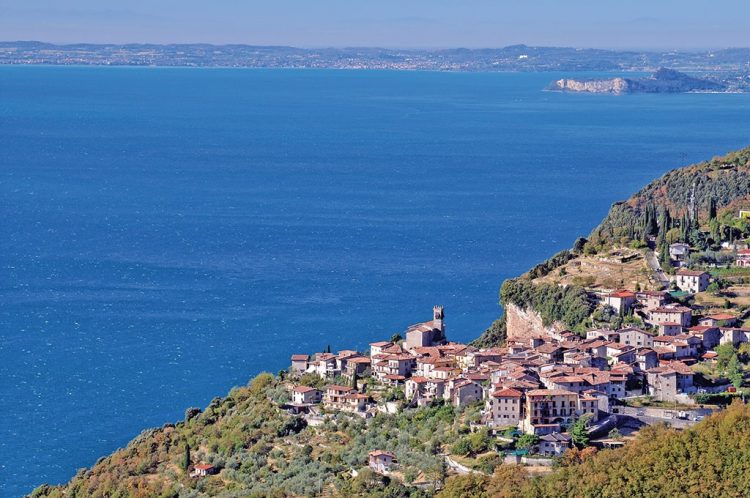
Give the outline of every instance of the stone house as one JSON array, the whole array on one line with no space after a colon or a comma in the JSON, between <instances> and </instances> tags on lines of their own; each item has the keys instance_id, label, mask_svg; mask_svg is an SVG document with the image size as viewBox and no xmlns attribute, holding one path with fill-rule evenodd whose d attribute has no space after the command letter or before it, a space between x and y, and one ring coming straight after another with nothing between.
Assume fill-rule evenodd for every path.
<instances>
[{"instance_id":1,"label":"stone house","mask_svg":"<svg viewBox=\"0 0 750 498\"><path fill-rule=\"evenodd\" d=\"M649 348L641 348L636 351L635 356L636 364L641 371L645 372L645 371L658 366L658 358L657 354L653 349Z\"/></svg>"},{"instance_id":2,"label":"stone house","mask_svg":"<svg viewBox=\"0 0 750 498\"><path fill-rule=\"evenodd\" d=\"M605 295L603 299L604 304L613 308L620 314L626 314L636 302L636 293L626 290L619 290Z\"/></svg>"},{"instance_id":3,"label":"stone house","mask_svg":"<svg viewBox=\"0 0 750 498\"><path fill-rule=\"evenodd\" d=\"M701 346L703 350L709 350L720 344L721 332L718 327L700 326L688 328L688 333L693 336L697 337L701 339Z\"/></svg>"},{"instance_id":4,"label":"stone house","mask_svg":"<svg viewBox=\"0 0 750 498\"><path fill-rule=\"evenodd\" d=\"M539 453L544 456L553 457L562 455L565 451L571 447L571 441L572 439L570 435L566 433L552 432L554 433L547 434L540 436L539 447Z\"/></svg>"},{"instance_id":5,"label":"stone house","mask_svg":"<svg viewBox=\"0 0 750 498\"><path fill-rule=\"evenodd\" d=\"M739 328L720 328L721 335L720 340L720 344L726 344L730 343L736 346L740 344L748 341L748 337L750 330Z\"/></svg>"},{"instance_id":6,"label":"stone house","mask_svg":"<svg viewBox=\"0 0 750 498\"><path fill-rule=\"evenodd\" d=\"M667 303L667 293L664 291L644 291L636 293L638 301L647 311L656 308L663 306Z\"/></svg>"},{"instance_id":7,"label":"stone house","mask_svg":"<svg viewBox=\"0 0 750 498\"><path fill-rule=\"evenodd\" d=\"M515 426L522 420L522 404L523 396L522 392L511 388L497 390L491 393L487 400L486 409L489 416L489 420L493 426L499 427L510 426Z\"/></svg>"},{"instance_id":8,"label":"stone house","mask_svg":"<svg viewBox=\"0 0 750 498\"><path fill-rule=\"evenodd\" d=\"M301 374L305 372L308 367L309 355L305 354L295 354L291 356L291 365L290 369L292 373Z\"/></svg>"},{"instance_id":9,"label":"stone house","mask_svg":"<svg viewBox=\"0 0 750 498\"><path fill-rule=\"evenodd\" d=\"M672 362L672 363L654 368L649 370L646 377L649 394L659 401L675 402L677 394L686 393L690 393L694 391L693 382L693 372L685 365L679 362Z\"/></svg>"},{"instance_id":10,"label":"stone house","mask_svg":"<svg viewBox=\"0 0 750 498\"><path fill-rule=\"evenodd\" d=\"M672 322L664 322L658 324L659 335L667 336L671 336L678 335L682 332L682 326L680 323Z\"/></svg>"},{"instance_id":11,"label":"stone house","mask_svg":"<svg viewBox=\"0 0 750 498\"><path fill-rule=\"evenodd\" d=\"M706 272L683 269L679 269L672 278L672 280L677 286L677 287L686 292L695 293L702 292L708 287L710 280L710 275Z\"/></svg>"},{"instance_id":12,"label":"stone house","mask_svg":"<svg viewBox=\"0 0 750 498\"><path fill-rule=\"evenodd\" d=\"M320 390L307 386L296 386L293 390L293 403L298 405L315 404L322 402L322 393Z\"/></svg>"},{"instance_id":13,"label":"stone house","mask_svg":"<svg viewBox=\"0 0 750 498\"><path fill-rule=\"evenodd\" d=\"M390 471L396 462L396 458L394 454L390 452L378 450L368 452L368 465L370 469L378 473L386 473Z\"/></svg>"},{"instance_id":14,"label":"stone house","mask_svg":"<svg viewBox=\"0 0 750 498\"><path fill-rule=\"evenodd\" d=\"M450 400L453 405L457 407L460 407L483 399L484 393L482 385L475 381L464 379L459 379L451 385L449 383L449 391L445 391L450 395Z\"/></svg>"},{"instance_id":15,"label":"stone house","mask_svg":"<svg viewBox=\"0 0 750 498\"><path fill-rule=\"evenodd\" d=\"M692 309L687 307L678 305L669 305L662 307L653 309L650 313L650 320L657 325L663 323L678 324L682 327L690 327L692 323Z\"/></svg>"},{"instance_id":16,"label":"stone house","mask_svg":"<svg viewBox=\"0 0 750 498\"><path fill-rule=\"evenodd\" d=\"M637 348L640 347L649 347L653 345L653 336L645 331L638 328L633 327L631 328L626 328L619 331L619 342L622 344L629 345Z\"/></svg>"},{"instance_id":17,"label":"stone house","mask_svg":"<svg viewBox=\"0 0 750 498\"><path fill-rule=\"evenodd\" d=\"M360 378L368 373L370 369L371 362L370 358L360 356L356 356L358 357L351 358L346 361L346 366L344 371L346 376L350 378L355 374Z\"/></svg>"},{"instance_id":18,"label":"stone house","mask_svg":"<svg viewBox=\"0 0 750 498\"><path fill-rule=\"evenodd\" d=\"M736 325L738 320L736 316L726 313L719 313L717 314L709 315L699 319L697 323L701 326L718 327L732 327Z\"/></svg>"}]
</instances>

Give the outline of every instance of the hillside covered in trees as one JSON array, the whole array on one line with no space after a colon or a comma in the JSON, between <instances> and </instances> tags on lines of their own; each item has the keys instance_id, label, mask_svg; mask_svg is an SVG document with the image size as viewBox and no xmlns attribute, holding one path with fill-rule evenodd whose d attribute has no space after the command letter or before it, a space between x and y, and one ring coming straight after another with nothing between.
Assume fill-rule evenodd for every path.
<instances>
[{"instance_id":1,"label":"hillside covered in trees","mask_svg":"<svg viewBox=\"0 0 750 498\"><path fill-rule=\"evenodd\" d=\"M583 497L746 497L750 494L750 408L738 401L727 409L709 418L689 430L677 431L663 425L647 427L640 432L636 440L619 449L596 452L570 450L555 471L541 478L529 478L523 468L499 467L493 476L457 476L449 479L438 498Z\"/></svg>"},{"instance_id":2,"label":"hillside covered in trees","mask_svg":"<svg viewBox=\"0 0 750 498\"><path fill-rule=\"evenodd\" d=\"M664 217L674 222L672 228L680 227L684 223L697 223L708 218L710 210L737 209L750 206L750 147L697 164L673 170L647 185L628 200L613 204L607 216L597 228L593 230L588 239L589 248L594 250L626 240L640 240L650 235L656 235L660 222ZM726 231L733 228L728 224L719 228Z\"/></svg>"},{"instance_id":3,"label":"hillside covered in trees","mask_svg":"<svg viewBox=\"0 0 750 498\"><path fill-rule=\"evenodd\" d=\"M185 421L144 432L125 448L99 460L91 469L83 469L64 486L42 486L33 491L32 497L260 497L325 496L477 498L512 497L657 497L668 496L737 497L750 496L750 407L739 402L688 430L679 431L660 425L643 428L635 440L615 450L572 449L561 459L553 472L540 477L531 477L524 468L493 463L484 472L446 478L446 467L440 454L448 447L466 446L469 452L481 433L466 436L461 416L450 406L437 406L377 417L370 422L337 416L318 427L310 427L277 408L273 400L283 389L279 379L269 374L261 374L246 387L234 389L226 398L214 400L204 412L188 410ZM376 474L365 468L367 449L374 447L390 448L406 470L401 477L408 482L422 482L422 490ZM187 477L188 460L206 460L221 469L221 474L198 480Z\"/></svg>"},{"instance_id":4,"label":"hillside covered in trees","mask_svg":"<svg viewBox=\"0 0 750 498\"><path fill-rule=\"evenodd\" d=\"M80 470L68 484L61 486L41 486L32 493L32 497L141 498L154 497L171 498L320 496L425 497L432 494L415 487L407 487L395 479L385 479L366 468L368 452L375 448L391 451L398 456L404 482L421 482L429 491L444 482L447 470L440 451L462 441L462 434L469 431L460 420L468 416L449 405L438 404L393 415L381 414L368 421L340 413L331 413L318 426L309 426L304 418L288 414L280 405L288 401L288 388L280 377L265 373L259 375L246 386L235 388L225 398L215 398L205 410L187 409L184 421L143 432L125 447L99 460L92 468ZM220 474L200 479L189 478L189 470L200 462L215 466ZM317 382L314 376L307 381Z\"/></svg>"},{"instance_id":5,"label":"hillside covered in trees","mask_svg":"<svg viewBox=\"0 0 750 498\"><path fill-rule=\"evenodd\" d=\"M639 248L653 245L664 258L668 255L668 244L679 241L688 242L691 246L707 250L718 249L719 240L737 240L750 234L750 219L736 217L740 209L750 210L750 147L708 161L672 170L649 184L627 200L614 203L605 219L592 232L587 239L578 238L571 249L561 251L518 278L504 282L498 295L501 308L510 303L520 307L537 311L546 324L557 319L574 331L584 324L587 317L582 316L586 309L593 310L585 301L582 286L568 286L565 291L552 291L548 283L541 283L540 279L583 255L592 256L603 254L614 247L628 247ZM479 347L489 347L503 344L507 335L505 316L501 316L472 344Z\"/></svg>"}]
</instances>

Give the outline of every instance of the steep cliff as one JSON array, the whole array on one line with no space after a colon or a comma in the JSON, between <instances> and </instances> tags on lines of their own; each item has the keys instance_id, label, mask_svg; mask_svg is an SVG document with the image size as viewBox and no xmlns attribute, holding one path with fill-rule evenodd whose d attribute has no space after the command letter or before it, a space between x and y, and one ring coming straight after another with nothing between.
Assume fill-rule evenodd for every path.
<instances>
[{"instance_id":1,"label":"steep cliff","mask_svg":"<svg viewBox=\"0 0 750 498\"><path fill-rule=\"evenodd\" d=\"M623 78L618 78L599 80L583 80L567 79L563 78L555 82L552 89L554 90L575 92L590 93L608 93L619 94L629 92L630 80Z\"/></svg>"},{"instance_id":2,"label":"steep cliff","mask_svg":"<svg viewBox=\"0 0 750 498\"><path fill-rule=\"evenodd\" d=\"M621 94L626 93L675 93L698 92L719 92L727 90L727 85L720 82L700 78L696 78L680 72L665 68L661 68L649 78L629 78L619 77L608 79L600 79L578 80L564 78L556 81L550 86L551 90L568 92Z\"/></svg>"},{"instance_id":3,"label":"steep cliff","mask_svg":"<svg viewBox=\"0 0 750 498\"><path fill-rule=\"evenodd\" d=\"M566 329L565 325L559 321L555 321L549 325L545 325L541 316L538 312L530 308L524 309L514 304L508 304L505 308L507 333L507 339L521 341L535 337L547 337L550 333L562 331Z\"/></svg>"}]
</instances>

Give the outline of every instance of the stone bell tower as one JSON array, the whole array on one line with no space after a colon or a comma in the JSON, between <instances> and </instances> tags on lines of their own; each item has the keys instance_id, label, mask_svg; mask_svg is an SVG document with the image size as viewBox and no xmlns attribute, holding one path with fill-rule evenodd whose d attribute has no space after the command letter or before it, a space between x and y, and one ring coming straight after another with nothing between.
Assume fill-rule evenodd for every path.
<instances>
[{"instance_id":1,"label":"stone bell tower","mask_svg":"<svg viewBox=\"0 0 750 498\"><path fill-rule=\"evenodd\" d=\"M433 307L433 323L434 327L440 330L441 339L445 339L444 314L444 310L443 306L437 305Z\"/></svg>"}]
</instances>

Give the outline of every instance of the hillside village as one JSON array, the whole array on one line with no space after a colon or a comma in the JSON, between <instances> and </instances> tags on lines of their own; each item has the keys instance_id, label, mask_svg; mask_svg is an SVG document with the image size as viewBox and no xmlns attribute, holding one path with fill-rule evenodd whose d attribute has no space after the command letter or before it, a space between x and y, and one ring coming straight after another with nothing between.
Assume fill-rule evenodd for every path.
<instances>
[{"instance_id":1,"label":"hillside village","mask_svg":"<svg viewBox=\"0 0 750 498\"><path fill-rule=\"evenodd\" d=\"M667 421L675 427L689 427L718 407L704 404L741 394L750 337L750 328L743 327L747 308L735 309L727 297L720 307L705 304L706 295L718 296L730 285L719 275L750 273L750 250L745 242L724 242L720 250L727 267L695 265L697 249L686 242L674 242L650 254L656 238L651 236L651 242L638 250L612 250L607 257L598 256L609 264L627 265L640 257L654 289L645 290L637 279L635 288L587 289L596 317L607 316L620 327L604 327L594 319L585 331L548 327L516 334L510 329L505 344L484 349L447 340L444 308L434 306L432 320L414 325L390 339L371 343L368 352L349 351L293 354L287 380L293 400L285 407L293 413L303 414L312 425L331 413L346 412L363 418L442 403L459 408L481 404L481 419L472 430L484 428L502 440L514 440L503 458L516 464L530 454L557 458L577 443L571 432L576 425L585 427L586 439L602 447L620 446L625 436L641 425ZM388 472L396 461L395 455L382 448L371 448L370 467L377 472ZM646 266L650 258L659 261L653 266Z\"/></svg>"},{"instance_id":2,"label":"hillside village","mask_svg":"<svg viewBox=\"0 0 750 498\"><path fill-rule=\"evenodd\" d=\"M736 490L741 480L749 413L745 404L750 355L750 148L665 174L625 202L615 203L606 219L591 234L517 278L504 281L499 294L504 314L471 344L452 343L443 306L434 306L430 319L372 343L364 350L293 351L289 367L274 375L264 373L203 409L188 408L183 421L146 431L127 446L78 473L66 486L39 486L32 497L95 496L412 496L612 496L633 495L678 495L747 496ZM485 494L488 483L502 487L500 492ZM704 493L708 478L712 493Z\"/></svg>"}]
</instances>

